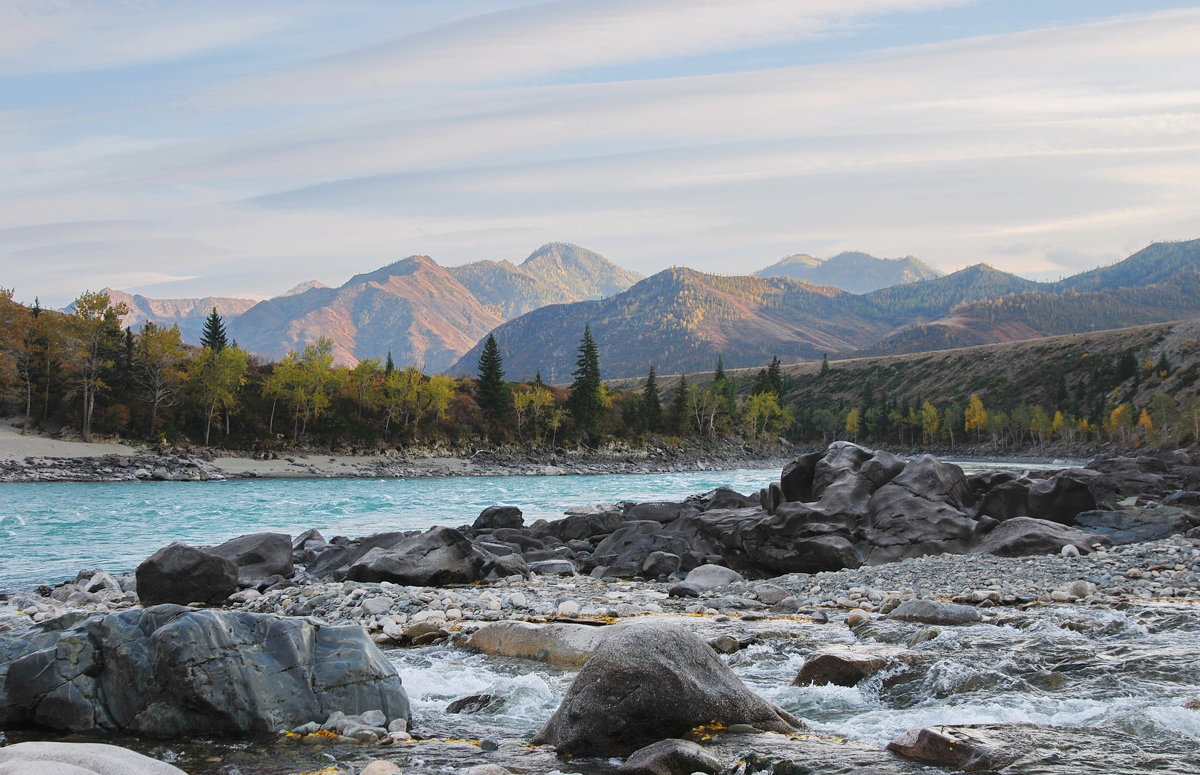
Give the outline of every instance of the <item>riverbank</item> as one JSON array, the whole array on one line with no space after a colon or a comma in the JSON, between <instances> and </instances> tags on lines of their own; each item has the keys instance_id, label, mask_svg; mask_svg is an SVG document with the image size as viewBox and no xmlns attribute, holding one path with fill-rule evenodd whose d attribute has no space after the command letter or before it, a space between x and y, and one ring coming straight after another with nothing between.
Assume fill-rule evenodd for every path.
<instances>
[{"instance_id":1,"label":"riverbank","mask_svg":"<svg viewBox=\"0 0 1200 775\"><path fill-rule=\"evenodd\" d=\"M8 423L0 423L0 482L214 481L255 478L402 478L472 476L585 475L659 473L780 467L791 458L792 450L780 444L751 446L739 441L658 446L611 445L597 450L565 450L531 453L515 450L475 450L456 455L445 449L418 449L381 454L330 454L317 451L274 453L242 453L211 449L170 449L101 441L89 443L59 439L36 433L23 435Z\"/></svg>"}]
</instances>

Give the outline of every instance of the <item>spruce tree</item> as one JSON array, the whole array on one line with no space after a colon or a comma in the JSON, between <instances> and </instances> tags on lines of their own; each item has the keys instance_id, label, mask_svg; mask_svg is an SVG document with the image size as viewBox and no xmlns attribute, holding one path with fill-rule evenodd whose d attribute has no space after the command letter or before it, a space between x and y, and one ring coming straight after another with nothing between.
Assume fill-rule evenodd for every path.
<instances>
[{"instance_id":1,"label":"spruce tree","mask_svg":"<svg viewBox=\"0 0 1200 775\"><path fill-rule=\"evenodd\" d=\"M507 386L504 381L504 373L500 351L493 335L489 334L478 362L478 377L475 400L486 420L495 427L502 427L508 415L511 397Z\"/></svg>"},{"instance_id":2,"label":"spruce tree","mask_svg":"<svg viewBox=\"0 0 1200 775\"><path fill-rule=\"evenodd\" d=\"M736 416L736 395L734 383L725 372L722 357L718 356L712 389L718 404L720 413L731 420Z\"/></svg>"},{"instance_id":3,"label":"spruce tree","mask_svg":"<svg viewBox=\"0 0 1200 775\"><path fill-rule=\"evenodd\" d=\"M384 376L389 375L395 371L395 366L391 350L388 349L384 371Z\"/></svg>"},{"instance_id":4,"label":"spruce tree","mask_svg":"<svg viewBox=\"0 0 1200 775\"><path fill-rule=\"evenodd\" d=\"M662 427L662 414L661 399L657 384L655 368L651 364L642 395L642 410L643 420L647 431L656 432Z\"/></svg>"},{"instance_id":5,"label":"spruce tree","mask_svg":"<svg viewBox=\"0 0 1200 775\"><path fill-rule=\"evenodd\" d=\"M688 421L687 401L688 397L688 387L685 374L681 376L672 400L669 418L671 426L676 432L683 433Z\"/></svg>"},{"instance_id":6,"label":"spruce tree","mask_svg":"<svg viewBox=\"0 0 1200 775\"><path fill-rule=\"evenodd\" d=\"M782 401L784 390L783 377L781 367L781 363L777 356L773 356L767 370L767 388L772 392Z\"/></svg>"},{"instance_id":7,"label":"spruce tree","mask_svg":"<svg viewBox=\"0 0 1200 775\"><path fill-rule=\"evenodd\" d=\"M819 375L823 377L829 373L830 369L827 354L823 354L822 359Z\"/></svg>"},{"instance_id":8,"label":"spruce tree","mask_svg":"<svg viewBox=\"0 0 1200 775\"><path fill-rule=\"evenodd\" d=\"M215 353L219 353L229 345L222 318L214 306L205 321L200 340L202 346L211 350Z\"/></svg>"},{"instance_id":9,"label":"spruce tree","mask_svg":"<svg viewBox=\"0 0 1200 775\"><path fill-rule=\"evenodd\" d=\"M537 370L534 377L533 381L530 383L532 388L535 390L545 389L546 387L539 369Z\"/></svg>"},{"instance_id":10,"label":"spruce tree","mask_svg":"<svg viewBox=\"0 0 1200 775\"><path fill-rule=\"evenodd\" d=\"M583 436L592 437L604 407L603 390L597 348L590 331L590 325L587 325L580 343L576 363L576 370L572 373L575 378L570 388L571 394L568 400L568 406L574 418L576 427Z\"/></svg>"}]
</instances>

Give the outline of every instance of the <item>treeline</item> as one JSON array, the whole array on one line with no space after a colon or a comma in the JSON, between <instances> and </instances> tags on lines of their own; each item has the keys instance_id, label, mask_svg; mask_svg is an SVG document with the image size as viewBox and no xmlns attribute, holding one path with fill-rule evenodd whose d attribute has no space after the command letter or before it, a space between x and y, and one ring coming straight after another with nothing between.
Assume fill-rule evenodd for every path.
<instances>
[{"instance_id":1,"label":"treeline","mask_svg":"<svg viewBox=\"0 0 1200 775\"><path fill-rule=\"evenodd\" d=\"M734 384L719 365L720 376L710 387L689 386L685 379L668 395L660 395L652 366L641 390L615 392L605 385L591 328L584 329L572 384L565 388L544 383L539 373L527 382L506 381L502 354L490 336L480 358L477 378L456 378L393 365L392 359L367 359L352 367L334 365L331 341L323 338L275 363L259 360L228 339L222 318L214 310L205 323L200 348L184 344L178 330L146 322L138 330L122 329L119 319L129 311L102 293L83 293L75 302L73 315L21 305L6 291L0 293L0 394L9 413L25 417L23 430L77 428L85 442L100 434L158 442L189 443L237 448L264 448L290 444L375 448L417 443L483 441L539 446L573 443L593 444L608 438L629 439L648 434L672 436L777 436L791 424L792 415L781 407L782 387L778 360L762 372L758 394L739 402Z\"/></svg>"},{"instance_id":2,"label":"treeline","mask_svg":"<svg viewBox=\"0 0 1200 775\"><path fill-rule=\"evenodd\" d=\"M1089 451L1107 443L1127 449L1148 446L1171 448L1194 445L1200 440L1200 398L1196 393L1198 370L1197 363L1173 364L1164 352L1152 358L1147 347L1106 355L1083 354L1077 357L1048 348L1041 348L1047 363L1036 365L1015 356L996 358L973 374L946 377L939 370L952 370L961 363L919 358L905 363L850 369L831 368L826 360L818 374L796 378L791 397L795 403L795 422L789 435L800 442L823 443L838 439L905 448L975 445L1008 452L1052 445ZM990 357L981 353L972 357L983 359Z\"/></svg>"}]
</instances>

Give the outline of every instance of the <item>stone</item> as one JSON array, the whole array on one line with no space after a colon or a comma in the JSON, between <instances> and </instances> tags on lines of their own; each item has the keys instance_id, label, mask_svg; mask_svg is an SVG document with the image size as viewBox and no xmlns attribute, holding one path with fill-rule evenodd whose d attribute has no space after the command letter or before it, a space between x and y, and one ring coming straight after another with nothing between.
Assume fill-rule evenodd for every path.
<instances>
[{"instance_id":1,"label":"stone","mask_svg":"<svg viewBox=\"0 0 1200 775\"><path fill-rule=\"evenodd\" d=\"M1171 506L1135 507L1116 510L1093 510L1080 513L1074 518L1077 526L1092 533L1103 535L1115 545L1138 543L1157 540L1184 533L1200 524L1200 520L1189 511Z\"/></svg>"},{"instance_id":2,"label":"stone","mask_svg":"<svg viewBox=\"0 0 1200 775\"><path fill-rule=\"evenodd\" d=\"M813 481L816 463L823 457L823 452L813 452L801 456L786 465L782 471L780 485L781 493L783 502L804 502L813 500Z\"/></svg>"},{"instance_id":3,"label":"stone","mask_svg":"<svg viewBox=\"0 0 1200 775\"><path fill-rule=\"evenodd\" d=\"M488 763L484 764L475 765L462 771L463 775L512 775L511 771L497 764Z\"/></svg>"},{"instance_id":4,"label":"stone","mask_svg":"<svg viewBox=\"0 0 1200 775\"><path fill-rule=\"evenodd\" d=\"M152 606L164 603L188 604L193 602L219 603L238 590L238 567L228 559L182 543L172 543L156 552L140 564L136 570L138 597L143 606Z\"/></svg>"},{"instance_id":5,"label":"stone","mask_svg":"<svg viewBox=\"0 0 1200 775\"><path fill-rule=\"evenodd\" d=\"M625 512L625 520L630 521L650 520L664 524L672 522L681 517L699 513L699 509L687 503L659 502L647 502L634 505Z\"/></svg>"},{"instance_id":6,"label":"stone","mask_svg":"<svg viewBox=\"0 0 1200 775\"><path fill-rule=\"evenodd\" d=\"M719 487L704 495L701 500L703 511L718 509L733 509L750 507L755 505L753 500L749 497L741 494L727 487Z\"/></svg>"},{"instance_id":7,"label":"stone","mask_svg":"<svg viewBox=\"0 0 1200 775\"><path fill-rule=\"evenodd\" d=\"M447 705L445 712L451 714L475 714L496 706L502 704L502 700L495 695L489 694L481 694L462 697L454 700Z\"/></svg>"},{"instance_id":8,"label":"stone","mask_svg":"<svg viewBox=\"0 0 1200 775\"><path fill-rule=\"evenodd\" d=\"M559 603L557 610L557 615L561 617L573 617L578 615L581 610L581 604L574 600L566 600Z\"/></svg>"},{"instance_id":9,"label":"stone","mask_svg":"<svg viewBox=\"0 0 1200 775\"><path fill-rule=\"evenodd\" d=\"M908 730L887 745L887 749L903 757L941 766L948 766L964 771L971 771L1000 769L1002 765L995 761L995 752L987 739L979 732L959 727L945 726L930 727Z\"/></svg>"},{"instance_id":10,"label":"stone","mask_svg":"<svg viewBox=\"0 0 1200 775\"><path fill-rule=\"evenodd\" d=\"M578 624L562 623L537 624L518 621L504 621L486 624L467 638L462 644L465 648L494 656L525 658L561 665L578 667L584 664L602 640L612 631L613 627L597 627Z\"/></svg>"},{"instance_id":11,"label":"stone","mask_svg":"<svg viewBox=\"0 0 1200 775\"><path fill-rule=\"evenodd\" d=\"M679 556L668 552L656 551L648 555L642 566L642 575L648 578L664 578L680 570L681 560Z\"/></svg>"},{"instance_id":12,"label":"stone","mask_svg":"<svg viewBox=\"0 0 1200 775\"><path fill-rule=\"evenodd\" d=\"M409 704L398 674L360 626L327 626L310 620L255 613L189 609L171 604L88 617L63 630L50 630L11 661L0 716L7 715L12 723L71 731L106 730L150 737L274 734L326 716L333 709L359 712L382 710L388 718L409 718Z\"/></svg>"},{"instance_id":13,"label":"stone","mask_svg":"<svg viewBox=\"0 0 1200 775\"><path fill-rule=\"evenodd\" d=\"M824 685L853 686L891 665L898 663L911 663L916 656L908 650L889 646L854 647L842 646L831 646L819 650L809 655L793 681L793 685Z\"/></svg>"},{"instance_id":14,"label":"stone","mask_svg":"<svg viewBox=\"0 0 1200 775\"><path fill-rule=\"evenodd\" d=\"M888 619L938 625L953 625L975 623L983 620L977 609L965 605L925 599L911 599L903 602L887 615Z\"/></svg>"},{"instance_id":15,"label":"stone","mask_svg":"<svg viewBox=\"0 0 1200 775\"><path fill-rule=\"evenodd\" d=\"M1096 500L1085 478L1073 475L1070 471L1063 471L1047 479L1034 483L1029 487L1028 494L1029 515L1034 518L1043 519L1066 525L1074 524L1079 513L1096 509Z\"/></svg>"},{"instance_id":16,"label":"stone","mask_svg":"<svg viewBox=\"0 0 1200 775\"><path fill-rule=\"evenodd\" d=\"M523 513L517 506L491 506L484 509L471 525L473 530L506 528L513 529L522 528L524 524Z\"/></svg>"},{"instance_id":17,"label":"stone","mask_svg":"<svg viewBox=\"0 0 1200 775\"><path fill-rule=\"evenodd\" d=\"M348 568L348 580L377 582L386 581L409 586L442 586L450 584L466 584L483 579L485 558L459 531L448 527L434 527L422 534L403 540L388 549L378 548L370 550Z\"/></svg>"},{"instance_id":18,"label":"stone","mask_svg":"<svg viewBox=\"0 0 1200 775\"><path fill-rule=\"evenodd\" d=\"M754 593L758 600L767 605L775 605L790 596L789 592L783 588L771 583L761 583L754 586Z\"/></svg>"},{"instance_id":19,"label":"stone","mask_svg":"<svg viewBox=\"0 0 1200 775\"><path fill-rule=\"evenodd\" d=\"M690 741L672 738L658 741L633 752L616 771L624 775L690 775L694 773L705 773L715 775L723 769L722 764L699 745Z\"/></svg>"},{"instance_id":20,"label":"stone","mask_svg":"<svg viewBox=\"0 0 1200 775\"><path fill-rule=\"evenodd\" d=\"M1092 545L1098 543L1104 546L1112 546L1112 541L1108 538L1053 522L1027 517L1018 517L1003 522L986 535L972 551L1004 557L1010 557L1060 553L1065 545L1073 545L1084 554L1092 553Z\"/></svg>"},{"instance_id":21,"label":"stone","mask_svg":"<svg viewBox=\"0 0 1200 775\"><path fill-rule=\"evenodd\" d=\"M257 533L238 537L210 549L209 552L233 562L238 570L238 584L244 587L255 586L269 577L277 575L288 579L294 574L293 555L293 545L291 537L282 533Z\"/></svg>"},{"instance_id":22,"label":"stone","mask_svg":"<svg viewBox=\"0 0 1200 775\"><path fill-rule=\"evenodd\" d=\"M793 732L803 726L796 718L750 692L705 642L680 625L656 622L615 625L580 670L558 709L531 743L554 745L560 755L585 756L624 756L649 743L686 734L693 727L715 721L726 724L747 723L762 731Z\"/></svg>"},{"instance_id":23,"label":"stone","mask_svg":"<svg viewBox=\"0 0 1200 775\"><path fill-rule=\"evenodd\" d=\"M572 576L577 575L576 565L569 560L563 559L552 559L530 562L527 566L530 571L541 576Z\"/></svg>"},{"instance_id":24,"label":"stone","mask_svg":"<svg viewBox=\"0 0 1200 775\"><path fill-rule=\"evenodd\" d=\"M365 765L358 775L400 775L403 771L395 763L384 760L373 760Z\"/></svg>"},{"instance_id":25,"label":"stone","mask_svg":"<svg viewBox=\"0 0 1200 775\"><path fill-rule=\"evenodd\" d=\"M871 622L872 618L870 613L859 608L855 608L848 613L845 622L848 627L853 629L861 625Z\"/></svg>"},{"instance_id":26,"label":"stone","mask_svg":"<svg viewBox=\"0 0 1200 775\"><path fill-rule=\"evenodd\" d=\"M5 775L185 775L184 771L171 765L118 746L97 743L50 742L34 741L13 744L0 748L0 774Z\"/></svg>"},{"instance_id":27,"label":"stone","mask_svg":"<svg viewBox=\"0 0 1200 775\"><path fill-rule=\"evenodd\" d=\"M692 569L683 581L687 586L703 592L721 587L744 580L743 576L732 569L717 565L706 564Z\"/></svg>"}]
</instances>

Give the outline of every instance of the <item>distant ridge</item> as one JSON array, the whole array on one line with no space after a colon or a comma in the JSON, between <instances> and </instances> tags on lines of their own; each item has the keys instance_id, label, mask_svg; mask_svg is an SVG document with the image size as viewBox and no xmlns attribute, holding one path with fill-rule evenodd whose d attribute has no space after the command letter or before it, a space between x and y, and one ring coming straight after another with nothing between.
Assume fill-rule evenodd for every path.
<instances>
[{"instance_id":1,"label":"distant ridge","mask_svg":"<svg viewBox=\"0 0 1200 775\"><path fill-rule=\"evenodd\" d=\"M255 305L257 300L225 297L207 297L195 299L158 299L105 287L102 292L107 293L111 301L124 304L130 309L129 313L121 318L121 326L138 329L147 321L166 327L178 325L185 341L197 342L205 319L214 308L225 318L236 317ZM72 312L75 306L69 305L65 311Z\"/></svg>"},{"instance_id":2,"label":"distant ridge","mask_svg":"<svg viewBox=\"0 0 1200 775\"><path fill-rule=\"evenodd\" d=\"M894 259L883 259L859 252L844 252L823 261L806 254L795 254L784 258L774 264L754 273L760 277L785 277L817 285L832 286L853 293L861 294L896 285L906 284L939 277L942 273L911 256Z\"/></svg>"}]
</instances>

